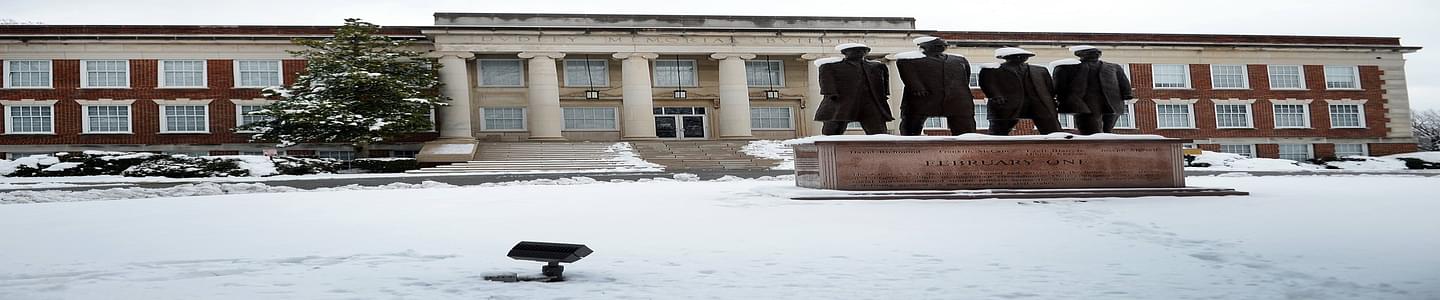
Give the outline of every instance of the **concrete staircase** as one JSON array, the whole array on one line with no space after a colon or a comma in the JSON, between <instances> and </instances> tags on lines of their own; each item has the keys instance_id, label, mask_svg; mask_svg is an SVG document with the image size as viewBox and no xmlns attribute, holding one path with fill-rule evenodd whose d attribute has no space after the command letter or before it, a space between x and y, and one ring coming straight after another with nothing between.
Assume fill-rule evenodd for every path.
<instances>
[{"instance_id":1,"label":"concrete staircase","mask_svg":"<svg viewBox=\"0 0 1440 300\"><path fill-rule=\"evenodd\" d=\"M644 168L634 163L618 160L625 150L617 151L608 150L617 143L563 142L520 142L516 143L481 143L474 160L466 162L408 171L407 173L510 173L583 171L588 172L614 171L618 172L633 171Z\"/></svg>"},{"instance_id":2,"label":"concrete staircase","mask_svg":"<svg viewBox=\"0 0 1440 300\"><path fill-rule=\"evenodd\" d=\"M740 151L750 141L740 140L732 141L641 141L631 142L635 151L640 157L649 162L664 165L667 171L700 170L768 170L778 164L781 160L766 159L754 157Z\"/></svg>"}]
</instances>

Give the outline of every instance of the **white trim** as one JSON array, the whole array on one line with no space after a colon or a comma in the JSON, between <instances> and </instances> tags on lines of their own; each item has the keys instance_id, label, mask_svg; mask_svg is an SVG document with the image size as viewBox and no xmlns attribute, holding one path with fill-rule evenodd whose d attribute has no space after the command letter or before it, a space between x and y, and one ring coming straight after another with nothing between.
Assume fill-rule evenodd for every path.
<instances>
[{"instance_id":1,"label":"white trim","mask_svg":"<svg viewBox=\"0 0 1440 300\"><path fill-rule=\"evenodd\" d=\"M1196 129L1196 111L1194 105L1199 99L1183 99L1173 98L1171 99L1156 99L1152 100L1156 106L1156 111L1155 115L1156 119L1156 129ZM1188 107L1187 111L1188 121L1188 127L1164 127L1160 121L1161 114L1158 107L1162 105L1184 105Z\"/></svg>"},{"instance_id":2,"label":"white trim","mask_svg":"<svg viewBox=\"0 0 1440 300\"><path fill-rule=\"evenodd\" d=\"M526 86L526 74L527 68L525 59L476 59L476 83L477 87L486 88L501 88L524 87ZM511 61L516 63L520 67L518 73L520 81L518 85L492 85L484 83L483 62L485 61Z\"/></svg>"},{"instance_id":3,"label":"white trim","mask_svg":"<svg viewBox=\"0 0 1440 300\"><path fill-rule=\"evenodd\" d=\"M683 87L687 88L694 87L699 87L699 73L700 73L698 61L694 59L657 59L652 62L652 87L659 88L678 88ZM686 85L680 85L678 86L660 82L658 75L658 66L661 61L687 61L691 62L694 68L691 79L692 84Z\"/></svg>"},{"instance_id":4,"label":"white trim","mask_svg":"<svg viewBox=\"0 0 1440 300\"><path fill-rule=\"evenodd\" d=\"M570 78L568 72L569 63L572 61L581 62L587 60L583 58L568 58L562 59L561 66L561 81L562 87L573 88L588 88L592 85L571 85L568 81ZM599 88L606 88L610 87L610 82L609 78L610 70L610 65L608 59L590 59L591 63L597 61L604 63L604 73L602 77L597 79L603 79L604 84L595 84L594 87Z\"/></svg>"},{"instance_id":5,"label":"white trim","mask_svg":"<svg viewBox=\"0 0 1440 300\"><path fill-rule=\"evenodd\" d=\"M1341 101L1331 102L1331 100L1327 100L1327 113L1329 117L1330 128L1351 129L1360 129L1367 128L1365 113L1364 100L1356 102L1352 101L1344 102ZM1355 106L1357 110L1356 114L1357 118L1358 126L1337 126L1334 121L1335 114L1334 109L1335 106Z\"/></svg>"},{"instance_id":6,"label":"white trim","mask_svg":"<svg viewBox=\"0 0 1440 300\"><path fill-rule=\"evenodd\" d=\"M54 83L54 77L55 71L53 65L53 60L43 59L16 59L12 60L3 60L4 64L0 64L0 77L4 77L3 84L3 89L53 89ZM48 85L43 87L37 86L16 87L12 85L12 77L10 74L10 66L11 62L21 62L24 61L42 61L46 62L48 71L47 71L49 79L47 81Z\"/></svg>"},{"instance_id":7,"label":"white trim","mask_svg":"<svg viewBox=\"0 0 1440 300\"><path fill-rule=\"evenodd\" d=\"M1254 116L1252 104L1255 100L1213 100L1215 124L1217 129L1254 129ZM1226 126L1221 124L1219 107L1219 106L1241 106L1245 108L1245 118L1246 126Z\"/></svg>"},{"instance_id":8,"label":"white trim","mask_svg":"<svg viewBox=\"0 0 1440 300\"><path fill-rule=\"evenodd\" d=\"M1272 113L1273 127L1276 129L1308 129L1312 128L1311 115L1309 104L1314 100L1308 99L1303 100L1289 99L1283 100L1271 99L1272 105ZM1280 105L1297 105L1303 108L1304 117L1303 118L1304 122L1303 126L1280 126L1277 116L1276 107Z\"/></svg>"},{"instance_id":9,"label":"white trim","mask_svg":"<svg viewBox=\"0 0 1440 300\"><path fill-rule=\"evenodd\" d=\"M1248 72L1248 65L1244 64L1210 64L1211 82L1211 90L1249 90L1250 86ZM1218 87L1215 85L1216 79L1215 81L1216 72L1215 70L1217 66L1237 66L1241 68L1240 76L1243 78L1241 79L1242 87Z\"/></svg>"},{"instance_id":10,"label":"white trim","mask_svg":"<svg viewBox=\"0 0 1440 300\"><path fill-rule=\"evenodd\" d=\"M74 100L81 104L82 120L81 134L133 134L134 130L134 111L133 104L134 100L119 100L102 99L98 100ZM127 126L126 131L91 131L90 124L90 107L109 107L107 106L126 107L126 120Z\"/></svg>"},{"instance_id":11,"label":"white trim","mask_svg":"<svg viewBox=\"0 0 1440 300\"><path fill-rule=\"evenodd\" d=\"M208 88L208 61L203 59L166 59L157 61L157 89L193 89ZM168 61L196 61L200 62L201 70L200 68L202 86L169 86L165 85L166 79L165 74L167 71L164 63Z\"/></svg>"},{"instance_id":12,"label":"white trim","mask_svg":"<svg viewBox=\"0 0 1440 300\"><path fill-rule=\"evenodd\" d=\"M795 122L796 117L794 108L787 106L751 106L751 124L752 130L768 131L781 130L792 130L796 129ZM753 126L754 119L756 114L754 112L755 109L786 109L787 121L786 127L782 128L762 128Z\"/></svg>"},{"instance_id":13,"label":"white trim","mask_svg":"<svg viewBox=\"0 0 1440 300\"><path fill-rule=\"evenodd\" d=\"M121 59L87 59L85 60L80 60L80 72L79 76L80 84L80 89L127 89L131 87L131 69L129 60ZM88 79L88 64L92 62L124 62L124 86L90 86Z\"/></svg>"},{"instance_id":14,"label":"white trim","mask_svg":"<svg viewBox=\"0 0 1440 300\"><path fill-rule=\"evenodd\" d=\"M785 61L778 59L755 59L751 60L747 60L746 63L755 62L773 62L778 64L778 72L776 80L773 86L769 83L759 86L751 86L747 84L748 88L754 88L767 89L772 87L777 89L786 87L785 82ZM698 74L698 64L697 66L697 76ZM747 67L747 77L748 75L748 65Z\"/></svg>"},{"instance_id":15,"label":"white trim","mask_svg":"<svg viewBox=\"0 0 1440 300\"><path fill-rule=\"evenodd\" d=\"M210 119L209 105L212 100L193 100L182 98L178 99L172 100L152 99L158 106L159 133L166 134L176 133L177 134L193 134L210 133L210 127L209 123ZM167 120L168 116L165 110L165 106L202 106L206 107L204 117L205 131L172 131L168 129Z\"/></svg>"},{"instance_id":16,"label":"white trim","mask_svg":"<svg viewBox=\"0 0 1440 300\"><path fill-rule=\"evenodd\" d=\"M238 59L232 61L233 88L240 89L265 88L273 86L243 86L242 83L240 64L243 61L273 61L277 63L277 77L279 82L275 86L284 86L284 60L280 59Z\"/></svg>"},{"instance_id":17,"label":"white trim","mask_svg":"<svg viewBox=\"0 0 1440 300\"><path fill-rule=\"evenodd\" d=\"M1269 88L1273 90L1292 91L1307 90L1307 85L1304 67L1303 65L1266 65L1267 75L1267 79L1269 82ZM1277 67L1295 67L1298 71L1299 77L1299 88L1278 88L1275 86L1274 73L1274 69L1271 69Z\"/></svg>"},{"instance_id":18,"label":"white trim","mask_svg":"<svg viewBox=\"0 0 1440 300\"><path fill-rule=\"evenodd\" d=\"M4 107L3 114L0 119L6 125L4 134L9 135L55 135L55 124L57 112L56 113L55 105L59 100L43 100L24 99L20 100L0 100L0 104ZM12 107L37 107L41 106L45 107L49 107L50 121L49 127L50 131L46 132L11 132L14 128L13 124Z\"/></svg>"},{"instance_id":19,"label":"white trim","mask_svg":"<svg viewBox=\"0 0 1440 300\"><path fill-rule=\"evenodd\" d=\"M619 107L599 106L576 106L574 107L562 107L561 115L562 119L562 131L572 131L603 132L611 132L620 130ZM565 109L610 109L612 112L612 117L614 120L615 124L614 128L595 128L581 129L565 128L565 118L564 113Z\"/></svg>"},{"instance_id":20,"label":"white trim","mask_svg":"<svg viewBox=\"0 0 1440 300\"><path fill-rule=\"evenodd\" d=\"M1326 90L1356 91L1364 89L1362 83L1359 70L1357 65L1326 65L1322 66L1325 85ZM1329 69L1333 67L1347 67L1351 69L1354 80L1355 88L1329 88Z\"/></svg>"},{"instance_id":21,"label":"white trim","mask_svg":"<svg viewBox=\"0 0 1440 300\"><path fill-rule=\"evenodd\" d=\"M493 107L480 107L479 115L480 114L481 131L490 132L523 132L528 131L528 121L527 108L523 106L495 106ZM485 110L491 108L516 109L520 109L520 128L516 129L490 129L485 116ZM563 121L563 109L562 111L562 123Z\"/></svg>"},{"instance_id":22,"label":"white trim","mask_svg":"<svg viewBox=\"0 0 1440 300\"><path fill-rule=\"evenodd\" d=\"M1193 89L1193 78L1191 78L1190 67L1188 64L1152 64L1151 77L1152 85L1152 89L1159 90L1176 90ZM1156 76L1156 66L1183 66L1183 74L1185 78L1184 87L1161 87L1157 86L1159 82L1155 80Z\"/></svg>"},{"instance_id":23,"label":"white trim","mask_svg":"<svg viewBox=\"0 0 1440 300\"><path fill-rule=\"evenodd\" d=\"M1363 105L1367 103L1369 99L1357 99L1343 98L1341 99L1326 99L1324 100L1327 104L1332 105Z\"/></svg>"}]
</instances>

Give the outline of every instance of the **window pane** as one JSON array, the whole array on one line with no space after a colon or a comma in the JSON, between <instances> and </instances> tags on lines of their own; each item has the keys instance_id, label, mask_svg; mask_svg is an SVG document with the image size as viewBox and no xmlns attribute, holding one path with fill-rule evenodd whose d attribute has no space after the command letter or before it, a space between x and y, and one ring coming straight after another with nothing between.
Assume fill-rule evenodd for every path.
<instances>
[{"instance_id":1,"label":"window pane","mask_svg":"<svg viewBox=\"0 0 1440 300\"><path fill-rule=\"evenodd\" d=\"M1133 104L1128 103L1124 106L1124 110L1121 114L1117 119L1116 123L1115 128L1135 128L1134 121L1134 115L1130 113L1133 108Z\"/></svg>"},{"instance_id":2,"label":"window pane","mask_svg":"<svg viewBox=\"0 0 1440 300\"><path fill-rule=\"evenodd\" d=\"M1360 105L1346 104L1339 105L1330 105L1329 108L1332 127L1364 127L1361 116L1362 112Z\"/></svg>"},{"instance_id":3,"label":"window pane","mask_svg":"<svg viewBox=\"0 0 1440 300\"><path fill-rule=\"evenodd\" d=\"M280 70L280 61L276 60L268 60L264 61L237 61L240 85L243 87L262 87L277 86L281 85Z\"/></svg>"},{"instance_id":4,"label":"window pane","mask_svg":"<svg viewBox=\"0 0 1440 300\"><path fill-rule=\"evenodd\" d=\"M947 118L943 117L930 117L926 119L923 125L924 128L947 128Z\"/></svg>"},{"instance_id":5,"label":"window pane","mask_svg":"<svg viewBox=\"0 0 1440 300\"><path fill-rule=\"evenodd\" d=\"M49 133L53 132L52 124L53 118L53 106L9 106L10 115L6 130L10 133Z\"/></svg>"},{"instance_id":6,"label":"window pane","mask_svg":"<svg viewBox=\"0 0 1440 300\"><path fill-rule=\"evenodd\" d=\"M1273 89L1305 89L1302 69L1300 66L1268 66L1269 71L1270 87Z\"/></svg>"},{"instance_id":7,"label":"window pane","mask_svg":"<svg viewBox=\"0 0 1440 300\"><path fill-rule=\"evenodd\" d=\"M608 81L607 61L602 59L597 60L593 59L589 60L588 76L586 67L587 63L583 58L576 60L565 60L565 83L567 86L580 87L592 86L591 81L593 79L593 86L608 86Z\"/></svg>"},{"instance_id":8,"label":"window pane","mask_svg":"<svg viewBox=\"0 0 1440 300\"><path fill-rule=\"evenodd\" d=\"M10 82L10 87L50 87L51 73L50 61L42 60L11 60L6 62L9 67L9 71L5 78Z\"/></svg>"},{"instance_id":9,"label":"window pane","mask_svg":"<svg viewBox=\"0 0 1440 300\"><path fill-rule=\"evenodd\" d=\"M751 107L751 125L752 129L792 129L791 111L789 107Z\"/></svg>"},{"instance_id":10,"label":"window pane","mask_svg":"<svg viewBox=\"0 0 1440 300\"><path fill-rule=\"evenodd\" d=\"M1367 155L1366 144L1334 144L1335 148L1335 157L1340 158L1351 156L1363 156Z\"/></svg>"},{"instance_id":11,"label":"window pane","mask_svg":"<svg viewBox=\"0 0 1440 300\"><path fill-rule=\"evenodd\" d=\"M974 88L979 88L978 77L981 70L981 66L976 64L971 64L970 66L969 83L969 87Z\"/></svg>"},{"instance_id":12,"label":"window pane","mask_svg":"<svg viewBox=\"0 0 1440 300\"><path fill-rule=\"evenodd\" d=\"M165 115L165 127L163 131L174 132L203 132L208 131L207 120L207 106L199 105L169 105L163 106Z\"/></svg>"},{"instance_id":13,"label":"window pane","mask_svg":"<svg viewBox=\"0 0 1440 300\"><path fill-rule=\"evenodd\" d=\"M338 160L343 161L349 161L354 159L354 151L316 151L316 156L320 158L326 158Z\"/></svg>"},{"instance_id":14,"label":"window pane","mask_svg":"<svg viewBox=\"0 0 1440 300\"><path fill-rule=\"evenodd\" d=\"M525 121L525 114L523 108L515 107L488 107L483 109L484 113L484 129L491 130L520 130L524 129Z\"/></svg>"},{"instance_id":15,"label":"window pane","mask_svg":"<svg viewBox=\"0 0 1440 300\"><path fill-rule=\"evenodd\" d=\"M988 129L989 124L988 113L988 104L974 104L974 118L976 123L977 129Z\"/></svg>"},{"instance_id":16,"label":"window pane","mask_svg":"<svg viewBox=\"0 0 1440 300\"><path fill-rule=\"evenodd\" d=\"M122 60L88 60L83 63L85 70L86 87L127 87L129 78L128 71L128 61Z\"/></svg>"},{"instance_id":17,"label":"window pane","mask_svg":"<svg viewBox=\"0 0 1440 300\"><path fill-rule=\"evenodd\" d=\"M1157 124L1159 128L1193 128L1193 124L1191 124L1191 112L1190 105L1182 104L1157 104Z\"/></svg>"},{"instance_id":18,"label":"window pane","mask_svg":"<svg viewBox=\"0 0 1440 300\"><path fill-rule=\"evenodd\" d=\"M773 60L754 60L746 62L747 82L750 87L778 87L783 86L783 65L781 61Z\"/></svg>"},{"instance_id":19,"label":"window pane","mask_svg":"<svg viewBox=\"0 0 1440 300\"><path fill-rule=\"evenodd\" d=\"M1311 155L1311 148L1309 144L1279 144L1279 158L1298 161L1302 161L1312 159L1314 155Z\"/></svg>"},{"instance_id":20,"label":"window pane","mask_svg":"<svg viewBox=\"0 0 1440 300\"><path fill-rule=\"evenodd\" d=\"M1188 66L1181 64L1157 64L1152 66L1152 73L1154 80L1154 88L1184 88L1189 87L1189 81Z\"/></svg>"},{"instance_id":21,"label":"window pane","mask_svg":"<svg viewBox=\"0 0 1440 300\"><path fill-rule=\"evenodd\" d=\"M1220 89L1230 88L1237 89L1242 89L1248 86L1246 79L1246 69L1244 65L1211 65L1212 75L1212 80L1213 88Z\"/></svg>"},{"instance_id":22,"label":"window pane","mask_svg":"<svg viewBox=\"0 0 1440 300\"><path fill-rule=\"evenodd\" d=\"M1308 127L1308 118L1305 105L1274 105L1275 125L1278 128L1301 128Z\"/></svg>"},{"instance_id":23,"label":"window pane","mask_svg":"<svg viewBox=\"0 0 1440 300\"><path fill-rule=\"evenodd\" d=\"M244 105L240 107L241 117L240 115L241 121L240 125L250 124L255 122L266 121L273 118L269 116L259 115L254 115L251 113L258 111L263 110L265 106L259 105Z\"/></svg>"},{"instance_id":24,"label":"window pane","mask_svg":"<svg viewBox=\"0 0 1440 300\"><path fill-rule=\"evenodd\" d=\"M1358 78L1354 67L1348 66L1326 66L1325 69L1326 84L1328 89L1359 89Z\"/></svg>"},{"instance_id":25,"label":"window pane","mask_svg":"<svg viewBox=\"0 0 1440 300\"><path fill-rule=\"evenodd\" d=\"M129 106L85 106L87 117L88 126L86 132L130 132Z\"/></svg>"},{"instance_id":26,"label":"window pane","mask_svg":"<svg viewBox=\"0 0 1440 300\"><path fill-rule=\"evenodd\" d=\"M204 73L205 69L205 61L201 60L168 60L160 62L164 79L161 86L170 87L197 87L206 86Z\"/></svg>"},{"instance_id":27,"label":"window pane","mask_svg":"<svg viewBox=\"0 0 1440 300\"><path fill-rule=\"evenodd\" d=\"M685 60L657 60L655 63L656 74L655 75L656 86L670 87L683 86L696 86L695 79L695 61Z\"/></svg>"},{"instance_id":28,"label":"window pane","mask_svg":"<svg viewBox=\"0 0 1440 300\"><path fill-rule=\"evenodd\" d=\"M1217 127L1222 128L1251 128L1251 118L1249 110L1249 105L1241 104L1221 104L1216 106Z\"/></svg>"},{"instance_id":29,"label":"window pane","mask_svg":"<svg viewBox=\"0 0 1440 300\"><path fill-rule=\"evenodd\" d=\"M523 69L521 60L478 60L479 74L480 86L523 86Z\"/></svg>"},{"instance_id":30,"label":"window pane","mask_svg":"<svg viewBox=\"0 0 1440 300\"><path fill-rule=\"evenodd\" d=\"M1221 144L1220 147L1220 152L1227 153L1237 154L1252 158L1256 157L1255 156L1253 145L1245 144Z\"/></svg>"},{"instance_id":31,"label":"window pane","mask_svg":"<svg viewBox=\"0 0 1440 300\"><path fill-rule=\"evenodd\" d=\"M602 107L568 107L563 109L564 121L564 129L617 129L616 120L616 108Z\"/></svg>"}]
</instances>

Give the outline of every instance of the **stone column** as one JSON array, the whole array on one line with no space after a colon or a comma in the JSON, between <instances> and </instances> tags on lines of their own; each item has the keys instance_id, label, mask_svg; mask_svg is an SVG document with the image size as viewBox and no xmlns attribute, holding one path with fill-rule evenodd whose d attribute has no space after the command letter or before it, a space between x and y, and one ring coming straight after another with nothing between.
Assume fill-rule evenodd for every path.
<instances>
[{"instance_id":1,"label":"stone column","mask_svg":"<svg viewBox=\"0 0 1440 300\"><path fill-rule=\"evenodd\" d=\"M441 65L440 74L441 81L445 84L442 93L451 99L448 106L439 108L440 120L438 131L441 139L474 140L472 125L472 110L470 93L471 87L470 83L469 70L465 59L474 57L473 53L464 52L460 53L442 53L438 60Z\"/></svg>"},{"instance_id":2,"label":"stone column","mask_svg":"<svg viewBox=\"0 0 1440 300\"><path fill-rule=\"evenodd\" d=\"M623 139L630 140L638 140L657 139L653 110L654 106L650 62L659 56L655 53L616 53L612 57L622 60L622 121Z\"/></svg>"},{"instance_id":3,"label":"stone column","mask_svg":"<svg viewBox=\"0 0 1440 300\"><path fill-rule=\"evenodd\" d=\"M557 70L556 60L565 57L565 53L547 53L526 52L518 54L520 58L529 59L528 66L527 92L528 96L527 119L528 123L529 139L534 140L564 140L562 132L564 122L559 99L559 78Z\"/></svg>"},{"instance_id":4,"label":"stone column","mask_svg":"<svg viewBox=\"0 0 1440 300\"><path fill-rule=\"evenodd\" d=\"M723 53L711 54L711 58L720 60L719 71L719 96L720 100L719 119L719 139L753 139L750 124L750 107L749 90L746 75L745 60L755 58L755 54Z\"/></svg>"},{"instance_id":5,"label":"stone column","mask_svg":"<svg viewBox=\"0 0 1440 300\"><path fill-rule=\"evenodd\" d=\"M888 103L895 120L887 123L887 128L893 133L898 133L900 118L900 111L901 97L904 92L904 85L898 70L898 60L894 54L884 56L889 73L889 95Z\"/></svg>"},{"instance_id":6,"label":"stone column","mask_svg":"<svg viewBox=\"0 0 1440 300\"><path fill-rule=\"evenodd\" d=\"M828 57L830 56L826 54L811 53L813 54L802 54L801 59L806 61L807 69L807 89L803 101L804 110L796 124L804 124L801 134L807 136L821 135L822 122L813 121L818 107L823 99L823 95L821 95L819 83L819 66L815 64L815 60Z\"/></svg>"}]
</instances>

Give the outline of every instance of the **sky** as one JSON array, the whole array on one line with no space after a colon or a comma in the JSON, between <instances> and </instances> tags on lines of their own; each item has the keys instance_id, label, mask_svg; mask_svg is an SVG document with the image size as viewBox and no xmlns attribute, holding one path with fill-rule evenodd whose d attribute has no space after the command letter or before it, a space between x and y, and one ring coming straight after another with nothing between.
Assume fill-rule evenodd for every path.
<instances>
[{"instance_id":1,"label":"sky","mask_svg":"<svg viewBox=\"0 0 1440 300\"><path fill-rule=\"evenodd\" d=\"M343 1L263 0L228 1L92 0L0 0L0 18L53 24L119 25L124 24L174 25L338 25L347 17L358 17L380 25L433 25L432 13L441 12L752 15L914 17L920 29L982 31L1253 34L1400 37L1403 45L1433 47L1406 56L1409 91L1412 109L1440 109L1440 27L1440 1L1426 0L1236 0L1176 1L1172 0L1062 1L1050 0L1002 1L912 0L899 2L877 1L788 1L766 0L690 1L663 0L551 0L503 1L481 0L406 1L356 0Z\"/></svg>"}]
</instances>

